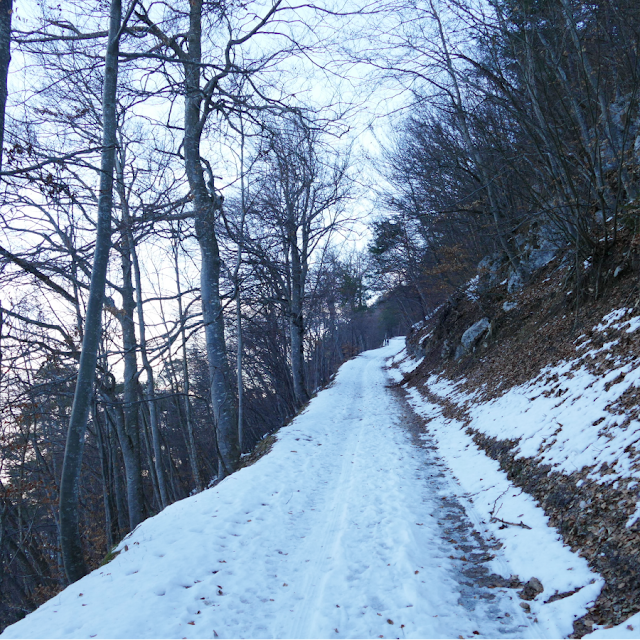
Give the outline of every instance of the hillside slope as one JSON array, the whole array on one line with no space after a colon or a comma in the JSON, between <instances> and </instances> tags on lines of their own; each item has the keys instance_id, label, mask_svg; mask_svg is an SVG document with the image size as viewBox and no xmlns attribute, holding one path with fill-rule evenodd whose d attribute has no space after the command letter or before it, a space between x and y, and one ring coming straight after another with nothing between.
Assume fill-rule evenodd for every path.
<instances>
[{"instance_id":1,"label":"hillside slope","mask_svg":"<svg viewBox=\"0 0 640 640\"><path fill-rule=\"evenodd\" d=\"M466 437L497 462L513 483L538 501L567 544L589 561L590 566L607 580L604 588L586 617L576 622L574 633L578 638L595 627L617 625L640 610L640 430L638 392L640 381L640 319L637 306L637 278L627 264L608 264L608 286L596 297L590 296L590 264L584 263L584 292L579 295L568 287L571 263L558 257L537 273L528 287L511 291L494 273L492 285L477 286L447 303L413 332L408 341L409 352L424 358L404 379L414 405L428 420L440 416L427 428L453 437Z\"/></svg>"}]
</instances>

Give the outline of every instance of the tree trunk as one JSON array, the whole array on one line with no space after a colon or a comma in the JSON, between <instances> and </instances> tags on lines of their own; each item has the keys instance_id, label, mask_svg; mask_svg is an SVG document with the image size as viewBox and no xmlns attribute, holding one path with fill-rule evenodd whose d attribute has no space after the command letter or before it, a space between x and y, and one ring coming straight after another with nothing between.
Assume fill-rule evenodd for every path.
<instances>
[{"instance_id":1,"label":"tree trunk","mask_svg":"<svg viewBox=\"0 0 640 640\"><path fill-rule=\"evenodd\" d=\"M183 392L184 396L185 420L187 429L188 443L188 451L190 464L195 485L197 492L202 491L203 487L197 459L197 452L195 441L191 402L189 396L190 390L190 386L187 353L187 341L183 308L182 303L180 277L178 258L178 250L176 245L175 252L175 270L179 318L181 323L182 357Z\"/></svg>"},{"instance_id":2,"label":"tree trunk","mask_svg":"<svg viewBox=\"0 0 640 640\"><path fill-rule=\"evenodd\" d=\"M310 399L306 386L304 367L304 327L303 304L304 285L303 266L301 262L299 249L294 236L290 240L291 264L291 293L289 322L290 326L291 362L294 393L298 406L302 406Z\"/></svg>"},{"instance_id":3,"label":"tree trunk","mask_svg":"<svg viewBox=\"0 0 640 640\"><path fill-rule=\"evenodd\" d=\"M140 454L140 436L139 427L137 346L135 332L134 312L136 307L132 277L131 225L124 183L123 159L117 163L117 190L121 201L123 230L121 245L121 263L123 282L121 293L123 301L119 318L122 331L124 358L123 406L124 428L118 434L121 445L126 477L128 505L129 527L131 531L143 520L144 504Z\"/></svg>"},{"instance_id":4,"label":"tree trunk","mask_svg":"<svg viewBox=\"0 0 640 640\"><path fill-rule=\"evenodd\" d=\"M246 195L244 161L244 153L245 139L243 121L241 118L240 123L241 140L240 159L241 215L236 265L234 272L234 280L236 303L237 344L236 361L236 375L238 406L238 446L240 454L242 454L244 434L244 388L242 370L243 346L242 317L242 307L240 291L240 269L242 262L244 239L244 228L246 213Z\"/></svg>"},{"instance_id":5,"label":"tree trunk","mask_svg":"<svg viewBox=\"0 0 640 640\"><path fill-rule=\"evenodd\" d=\"M140 453L139 415L137 385L138 369L136 351L135 327L133 318L135 303L130 271L131 267L129 256L124 255L125 248L123 245L123 274L125 281L122 291L123 301L123 308L120 320L123 335L124 365L123 402L124 427L119 435L125 468L127 487L129 526L132 531L143 519L143 492Z\"/></svg>"},{"instance_id":6,"label":"tree trunk","mask_svg":"<svg viewBox=\"0 0 640 640\"><path fill-rule=\"evenodd\" d=\"M105 516L105 523L106 549L108 551L114 546L113 532L113 519L111 507L111 502L109 497L111 484L110 478L107 452L104 443L103 435L97 408L94 403L92 407L92 418L95 425L99 456L101 465L101 469L103 496L103 501Z\"/></svg>"},{"instance_id":7,"label":"tree trunk","mask_svg":"<svg viewBox=\"0 0 640 640\"><path fill-rule=\"evenodd\" d=\"M11 22L13 10L13 0L0 0L0 170L2 167L2 159L4 138L6 105L8 93L7 83L8 71L11 58L10 48L11 40Z\"/></svg>"},{"instance_id":8,"label":"tree trunk","mask_svg":"<svg viewBox=\"0 0 640 640\"><path fill-rule=\"evenodd\" d=\"M117 118L116 111L119 41L121 18L121 0L111 0L108 44L106 53L102 105L103 133L96 241L80 362L65 450L60 489L60 543L64 561L65 572L69 582L74 582L86 574L87 570L83 555L79 530L79 485L84 439L91 401L102 323L102 312L111 239L111 214L113 198L113 175L115 159Z\"/></svg>"},{"instance_id":9,"label":"tree trunk","mask_svg":"<svg viewBox=\"0 0 640 640\"><path fill-rule=\"evenodd\" d=\"M204 178L200 146L204 119L201 117L202 95L200 84L201 76L201 36L202 0L191 0L190 5L190 27L188 35L188 60L185 64L185 122L184 149L185 167L193 201L196 234L201 253L201 294L207 353L210 375L210 390L216 429L216 436L219 454L218 469L218 479L222 478L236 469L240 458L235 400L226 350L223 311L219 293L220 257L215 228L216 214L221 204L213 192L209 192Z\"/></svg>"},{"instance_id":10,"label":"tree trunk","mask_svg":"<svg viewBox=\"0 0 640 640\"><path fill-rule=\"evenodd\" d=\"M137 292L136 302L140 343L140 350L144 367L147 377L146 390L145 394L149 410L149 415L152 437L155 467L162 508L164 509L170 503L167 492L167 488L163 462L162 450L155 397L155 385L153 369L149 360L146 345L146 332L142 301L141 276L134 242L130 227L127 231L129 238L129 244L134 272Z\"/></svg>"}]
</instances>

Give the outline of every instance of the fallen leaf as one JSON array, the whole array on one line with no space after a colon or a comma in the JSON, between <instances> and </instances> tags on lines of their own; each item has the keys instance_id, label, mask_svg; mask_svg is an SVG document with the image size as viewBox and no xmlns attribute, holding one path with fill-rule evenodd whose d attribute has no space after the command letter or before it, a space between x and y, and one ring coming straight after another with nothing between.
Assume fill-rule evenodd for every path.
<instances>
[{"instance_id":1,"label":"fallen leaf","mask_svg":"<svg viewBox=\"0 0 640 640\"><path fill-rule=\"evenodd\" d=\"M417 569L415 572L414 570L414 574L417 574L415 575L419 574L419 572Z\"/></svg>"},{"instance_id":2,"label":"fallen leaf","mask_svg":"<svg viewBox=\"0 0 640 640\"><path fill-rule=\"evenodd\" d=\"M387 619L387 623L391 625L395 624L394 623L393 620L389 619Z\"/></svg>"},{"instance_id":3,"label":"fallen leaf","mask_svg":"<svg viewBox=\"0 0 640 640\"><path fill-rule=\"evenodd\" d=\"M195 625L195 622L193 621L188 622L189 625Z\"/></svg>"}]
</instances>

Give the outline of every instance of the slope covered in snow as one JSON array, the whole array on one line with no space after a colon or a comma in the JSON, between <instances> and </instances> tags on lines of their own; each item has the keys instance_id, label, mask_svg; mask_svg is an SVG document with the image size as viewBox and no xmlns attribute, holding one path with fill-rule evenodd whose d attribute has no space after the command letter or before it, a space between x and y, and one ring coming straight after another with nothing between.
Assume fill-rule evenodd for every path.
<instances>
[{"instance_id":1,"label":"slope covered in snow","mask_svg":"<svg viewBox=\"0 0 640 640\"><path fill-rule=\"evenodd\" d=\"M486 461L508 472L520 489L537 500L568 543L578 550L607 582L596 602L575 630L581 635L597 628L598 637L640 637L640 582L637 577L640 566L640 420L637 397L640 378L639 336L640 318L634 309L624 307L609 311L582 329L586 332L559 345L567 357L553 360L524 382L509 385L509 376L495 376L501 365L509 368L514 352L499 353L507 339L493 336L496 344L479 346L479 352L460 365L460 371L436 366L420 366L404 357L411 372L405 385L413 407L428 421L427 428L454 473L458 473L460 443L466 441L468 446L495 459ZM501 498L495 502L499 489L491 483L471 482L468 487L475 499L503 521L517 519L520 508ZM534 347L534 333L526 332L519 338L524 360ZM438 350L429 334L417 337L426 350Z\"/></svg>"},{"instance_id":2,"label":"slope covered in snow","mask_svg":"<svg viewBox=\"0 0 640 640\"><path fill-rule=\"evenodd\" d=\"M214 488L173 505L141 525L120 544L118 557L71 586L2 634L2 638L279 637L555 637L571 633L571 622L597 594L602 581L547 526L545 516L531 499L514 490L497 466L463 440L446 442L444 462L459 460L453 476L430 441L417 448L406 428L407 412L390 388L385 363L402 350L403 340L395 340L387 347L363 354L342 366L333 386L321 392L298 418L280 432L272 451L250 467L238 471ZM507 490L510 504L533 529L503 528L488 520L486 507L473 502L470 492L484 490L479 481ZM517 573L522 583L535 575L545 586L526 615L514 590L498 580L491 584L491 572L508 579ZM491 543L492 554L485 553L465 531L465 518ZM578 590L571 596L544 604L556 591ZM463 499L468 514L457 507Z\"/></svg>"}]
</instances>

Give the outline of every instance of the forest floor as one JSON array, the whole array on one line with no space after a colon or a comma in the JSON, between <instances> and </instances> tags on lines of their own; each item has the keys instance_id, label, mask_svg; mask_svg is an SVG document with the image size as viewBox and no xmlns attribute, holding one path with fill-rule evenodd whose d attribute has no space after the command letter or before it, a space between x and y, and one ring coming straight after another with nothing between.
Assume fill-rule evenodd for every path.
<instances>
[{"instance_id":1,"label":"forest floor","mask_svg":"<svg viewBox=\"0 0 640 640\"><path fill-rule=\"evenodd\" d=\"M503 470L467 438L444 440L425 431L425 419L412 411L397 383L414 364L401 354L405 341L396 338L387 347L362 354L343 365L331 387L319 393L300 416L279 431L270 452L213 488L174 504L142 524L120 544L115 559L74 584L3 633L1 638L224 638L310 638L560 637L570 635L574 619L583 615L604 584L602 578L590 570L585 560L565 546L534 499L511 484ZM477 482L492 486L491 500L477 498ZM517 524L507 525L492 517L500 505L500 518Z\"/></svg>"}]
</instances>

